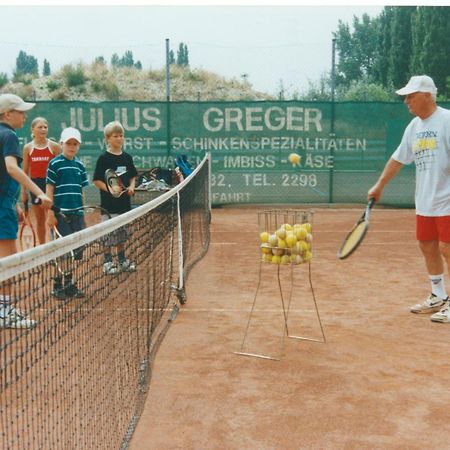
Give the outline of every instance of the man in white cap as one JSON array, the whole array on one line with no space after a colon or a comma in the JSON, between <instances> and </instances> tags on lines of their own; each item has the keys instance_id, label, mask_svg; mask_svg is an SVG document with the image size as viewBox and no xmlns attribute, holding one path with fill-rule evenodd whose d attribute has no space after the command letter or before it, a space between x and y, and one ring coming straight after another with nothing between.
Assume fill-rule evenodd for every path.
<instances>
[{"instance_id":1,"label":"man in white cap","mask_svg":"<svg viewBox=\"0 0 450 450\"><path fill-rule=\"evenodd\" d=\"M22 128L26 120L26 112L36 105L23 101L19 96L12 94L2 94L0 98L0 258L15 254L17 250L16 243L19 218L23 220L23 213L17 203L21 185L35 194L41 201L42 207L48 208L53 204L50 199L21 169L22 154L15 129ZM28 318L13 306L14 301L11 297L10 287L0 285L0 328L30 328L37 323L33 320Z\"/></svg>"},{"instance_id":2,"label":"man in white cap","mask_svg":"<svg viewBox=\"0 0 450 450\"><path fill-rule=\"evenodd\" d=\"M373 198L378 201L386 184L394 177L405 164L416 163L416 191L415 195L416 213L416 236L425 261L431 285L431 293L423 302L411 307L410 311L414 313L434 313L430 319L435 322L450 322L450 306L444 283L444 259L450 274L450 111L436 105L437 90L433 81L428 75L412 76L407 85L395 93L406 97L404 101L410 112L416 116L408 125L404 133L400 144L387 163L378 181L368 192L368 199Z\"/></svg>"}]
</instances>

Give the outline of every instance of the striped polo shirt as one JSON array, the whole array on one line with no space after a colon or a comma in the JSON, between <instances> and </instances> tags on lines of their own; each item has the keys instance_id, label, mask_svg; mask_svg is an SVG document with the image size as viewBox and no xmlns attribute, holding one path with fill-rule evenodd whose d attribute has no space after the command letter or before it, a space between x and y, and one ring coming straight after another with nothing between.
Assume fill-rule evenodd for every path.
<instances>
[{"instance_id":1,"label":"striped polo shirt","mask_svg":"<svg viewBox=\"0 0 450 450\"><path fill-rule=\"evenodd\" d=\"M50 161L47 171L46 183L54 186L54 205L63 209L74 209L83 206L83 200L82 189L90 184L89 183L85 167L80 160L76 157L72 159L67 159L62 153ZM78 215L83 215L83 212L79 210Z\"/></svg>"}]
</instances>

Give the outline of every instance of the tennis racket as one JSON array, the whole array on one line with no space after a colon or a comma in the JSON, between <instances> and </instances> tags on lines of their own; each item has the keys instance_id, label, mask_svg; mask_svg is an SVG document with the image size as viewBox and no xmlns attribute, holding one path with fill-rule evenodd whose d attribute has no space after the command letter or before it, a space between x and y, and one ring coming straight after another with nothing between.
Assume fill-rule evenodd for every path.
<instances>
[{"instance_id":1,"label":"tennis racket","mask_svg":"<svg viewBox=\"0 0 450 450\"><path fill-rule=\"evenodd\" d=\"M36 234L29 215L29 208L28 201L24 203L25 216L21 224L19 232L19 241L21 252L27 249L32 248L36 246Z\"/></svg>"},{"instance_id":2,"label":"tennis racket","mask_svg":"<svg viewBox=\"0 0 450 450\"><path fill-rule=\"evenodd\" d=\"M128 191L128 190L124 185L120 177L124 172L119 175L112 169L107 169L105 172L105 181L108 191L113 197L117 198Z\"/></svg>"},{"instance_id":3,"label":"tennis racket","mask_svg":"<svg viewBox=\"0 0 450 450\"><path fill-rule=\"evenodd\" d=\"M375 203L375 199L371 198L368 203L364 212L351 231L347 235L342 244L339 250L337 255L339 259L344 259L351 255L358 247L363 240L367 232L369 224L369 219L370 211Z\"/></svg>"}]
</instances>

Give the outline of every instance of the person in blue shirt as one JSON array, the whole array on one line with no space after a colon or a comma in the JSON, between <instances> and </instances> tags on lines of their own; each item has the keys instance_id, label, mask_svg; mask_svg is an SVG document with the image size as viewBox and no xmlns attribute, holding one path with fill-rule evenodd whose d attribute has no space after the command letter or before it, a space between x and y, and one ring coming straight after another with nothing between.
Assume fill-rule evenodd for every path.
<instances>
[{"instance_id":1,"label":"person in blue shirt","mask_svg":"<svg viewBox=\"0 0 450 450\"><path fill-rule=\"evenodd\" d=\"M18 96L13 94L1 94L0 99L0 259L17 253L16 243L19 219L23 219L23 212L17 203L20 193L20 186L22 185L33 193L41 202L43 208L51 207L52 202L44 193L21 169L22 155L18 137L15 130L24 126L26 119L26 111L33 108L36 104L26 102ZM36 325L36 321L27 317L15 308L9 284L0 284L0 328L30 328Z\"/></svg>"},{"instance_id":2,"label":"person in blue shirt","mask_svg":"<svg viewBox=\"0 0 450 450\"><path fill-rule=\"evenodd\" d=\"M81 136L79 130L69 127L62 131L61 138L62 153L50 161L47 171L46 184L46 194L53 202L55 207L64 210L64 218L50 211L48 217L48 227L56 227L60 235L66 236L86 228L83 210L75 210L83 206L84 200L83 188L89 185L86 169L83 164L76 156L81 144ZM84 293L78 289L73 279L71 268L62 276L57 274L52 294L62 301L72 297L83 297ZM75 259L81 259L82 251L75 251Z\"/></svg>"}]
</instances>

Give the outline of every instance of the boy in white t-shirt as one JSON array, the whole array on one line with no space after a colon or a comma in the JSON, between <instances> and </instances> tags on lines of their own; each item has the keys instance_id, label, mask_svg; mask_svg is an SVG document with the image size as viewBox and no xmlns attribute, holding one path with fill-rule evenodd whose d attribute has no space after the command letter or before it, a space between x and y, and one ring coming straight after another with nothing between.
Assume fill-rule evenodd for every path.
<instances>
[{"instance_id":1,"label":"boy in white t-shirt","mask_svg":"<svg viewBox=\"0 0 450 450\"><path fill-rule=\"evenodd\" d=\"M411 307L410 311L414 313L433 313L431 320L437 322L450 322L450 304L444 284L444 259L450 274L450 111L436 105L436 96L437 90L432 79L425 75L411 77L407 85L395 93L405 96L405 102L410 112L416 116L406 128L400 144L387 163L378 181L368 192L368 199L373 198L378 201L386 184L394 177L405 164L416 163L416 191L415 195L416 213L416 237L425 260L431 284L431 293L423 302Z\"/></svg>"}]
</instances>

